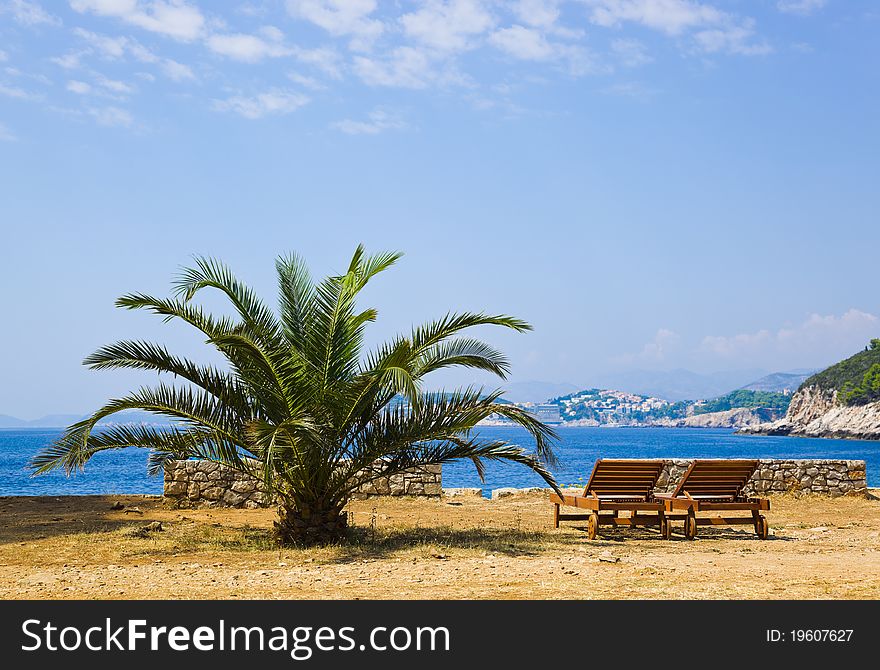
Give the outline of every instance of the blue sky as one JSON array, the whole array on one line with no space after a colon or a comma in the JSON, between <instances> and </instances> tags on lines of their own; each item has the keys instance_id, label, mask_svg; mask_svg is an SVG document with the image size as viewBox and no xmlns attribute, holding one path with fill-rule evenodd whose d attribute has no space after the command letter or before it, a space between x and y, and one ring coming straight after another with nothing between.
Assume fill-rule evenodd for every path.
<instances>
[{"instance_id":1,"label":"blue sky","mask_svg":"<svg viewBox=\"0 0 880 670\"><path fill-rule=\"evenodd\" d=\"M184 331L111 306L120 293L136 290L165 294L176 270L194 254L219 255L271 300L273 257L292 249L307 257L317 275L341 269L358 241L373 249L401 249L406 257L366 295L381 311L370 337L375 341L452 308L513 312L536 326L530 335L483 333L511 355L514 380L547 380L589 385L596 376L633 369L774 370L824 366L880 335L877 271L880 219L880 9L868 0L633 0L392 2L315 0L212 2L189 0L0 0L0 211L4 318L0 336L0 412L30 418L48 412L84 412L150 376L87 372L79 361L99 345L127 336L161 339L183 353L200 356L200 343ZM437 380L453 385L483 379L462 373Z\"/></svg>"}]
</instances>

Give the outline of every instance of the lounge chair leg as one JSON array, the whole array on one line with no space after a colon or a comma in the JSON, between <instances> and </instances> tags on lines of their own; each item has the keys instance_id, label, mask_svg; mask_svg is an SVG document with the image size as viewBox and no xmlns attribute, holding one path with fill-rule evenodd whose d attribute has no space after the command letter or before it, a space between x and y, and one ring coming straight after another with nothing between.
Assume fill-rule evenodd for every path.
<instances>
[{"instance_id":1,"label":"lounge chair leg","mask_svg":"<svg viewBox=\"0 0 880 670\"><path fill-rule=\"evenodd\" d=\"M687 540L691 540L695 539L697 532L697 526L695 514L693 508L689 508L687 514L684 525L684 534Z\"/></svg>"},{"instance_id":2,"label":"lounge chair leg","mask_svg":"<svg viewBox=\"0 0 880 670\"><path fill-rule=\"evenodd\" d=\"M554 508L553 518L554 524L554 528L558 529L559 525L560 505L555 503Z\"/></svg>"},{"instance_id":3,"label":"lounge chair leg","mask_svg":"<svg viewBox=\"0 0 880 670\"><path fill-rule=\"evenodd\" d=\"M769 533L769 525L766 518L762 515L759 515L758 528L757 534L759 539L764 540L768 539Z\"/></svg>"},{"instance_id":4,"label":"lounge chair leg","mask_svg":"<svg viewBox=\"0 0 880 670\"><path fill-rule=\"evenodd\" d=\"M593 540L597 537L598 530L599 524L599 517L598 513L594 512L590 516L588 520L588 539Z\"/></svg>"},{"instance_id":5,"label":"lounge chair leg","mask_svg":"<svg viewBox=\"0 0 880 670\"><path fill-rule=\"evenodd\" d=\"M670 540L670 525L669 521L662 512L659 515L659 520L660 532L662 539L666 540Z\"/></svg>"}]
</instances>

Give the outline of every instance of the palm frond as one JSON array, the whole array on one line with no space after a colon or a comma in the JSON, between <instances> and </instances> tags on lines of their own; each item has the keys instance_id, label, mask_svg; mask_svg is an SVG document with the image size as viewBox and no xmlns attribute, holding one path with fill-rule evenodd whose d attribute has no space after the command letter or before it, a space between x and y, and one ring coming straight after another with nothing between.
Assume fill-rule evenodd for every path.
<instances>
[{"instance_id":1,"label":"palm frond","mask_svg":"<svg viewBox=\"0 0 880 670\"><path fill-rule=\"evenodd\" d=\"M165 346L143 341L121 341L116 343L102 347L84 359L83 363L91 369L96 370L125 368L130 369L152 370L167 373L184 379L198 386L221 401L233 406L239 412L246 414L250 413L251 409L246 392L238 380L228 373L209 366L203 366L170 354Z\"/></svg>"},{"instance_id":2,"label":"palm frond","mask_svg":"<svg viewBox=\"0 0 880 670\"><path fill-rule=\"evenodd\" d=\"M273 343L280 335L280 329L276 316L251 289L237 279L228 267L217 259L202 257L196 257L196 267L184 268L174 285L176 295L183 298L185 302L190 302L200 290L207 288L216 289L226 296L238 312L243 322L258 340L264 344Z\"/></svg>"},{"instance_id":3,"label":"palm frond","mask_svg":"<svg viewBox=\"0 0 880 670\"><path fill-rule=\"evenodd\" d=\"M510 370L510 365L507 359L500 351L481 341L473 338L458 338L431 345L422 355L418 371L419 376L426 375L437 370L450 367L462 367L478 369L490 372L505 380Z\"/></svg>"}]
</instances>

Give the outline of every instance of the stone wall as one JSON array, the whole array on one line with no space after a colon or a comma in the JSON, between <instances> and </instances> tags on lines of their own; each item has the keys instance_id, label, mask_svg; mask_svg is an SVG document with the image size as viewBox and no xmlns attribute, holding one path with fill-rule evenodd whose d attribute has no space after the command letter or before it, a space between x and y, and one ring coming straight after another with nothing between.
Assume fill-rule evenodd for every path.
<instances>
[{"instance_id":1,"label":"stone wall","mask_svg":"<svg viewBox=\"0 0 880 670\"><path fill-rule=\"evenodd\" d=\"M259 480L219 464L208 461L194 460L167 462L164 477L164 495L166 502L177 507L225 507L248 508L267 507L272 504ZM428 497L437 498L442 494L442 474L440 465L431 465L413 469L388 477L380 478L365 484L355 493L354 498L366 498L379 495Z\"/></svg>"},{"instance_id":2,"label":"stone wall","mask_svg":"<svg viewBox=\"0 0 880 670\"><path fill-rule=\"evenodd\" d=\"M259 481L215 463L204 461L172 461L167 464L165 472L164 495L169 504L180 507L265 507L271 505ZM747 493L759 495L791 492L801 494L814 493L834 496L849 495L866 495L867 489L865 460L802 460L762 459L747 488ZM354 497L362 498L385 495L400 496L438 497L443 493L441 465L433 465L415 469L387 478L380 478L361 487ZM691 459L667 459L658 481L657 491L672 491L690 464ZM514 489L497 489L493 494L493 498L525 491ZM472 493L480 489L461 489Z\"/></svg>"},{"instance_id":3,"label":"stone wall","mask_svg":"<svg viewBox=\"0 0 880 670\"><path fill-rule=\"evenodd\" d=\"M866 495L867 489L865 460L804 460L760 459L758 467L745 490L748 494L762 495L788 492L801 494L814 493L836 496L849 495ZM678 483L692 461L687 459L667 459L658 481L657 491L671 492Z\"/></svg>"}]
</instances>

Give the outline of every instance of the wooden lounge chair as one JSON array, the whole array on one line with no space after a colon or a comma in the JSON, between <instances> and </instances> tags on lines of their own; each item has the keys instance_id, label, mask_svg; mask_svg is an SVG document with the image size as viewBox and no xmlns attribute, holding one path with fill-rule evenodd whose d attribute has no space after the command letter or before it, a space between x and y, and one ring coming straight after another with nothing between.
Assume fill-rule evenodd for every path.
<instances>
[{"instance_id":1,"label":"wooden lounge chair","mask_svg":"<svg viewBox=\"0 0 880 670\"><path fill-rule=\"evenodd\" d=\"M684 520L684 533L686 538L695 539L698 525L741 525L752 524L758 537L765 540L768 536L769 528L766 518L759 511L770 509L769 499L745 496L742 491L758 466L758 460L724 459L720 460L695 460L684 474L682 479L672 493L659 493L654 497L664 503L667 519ZM703 512L751 511L751 516L696 517L696 513ZM672 512L687 512L684 516Z\"/></svg>"},{"instance_id":2,"label":"wooden lounge chair","mask_svg":"<svg viewBox=\"0 0 880 670\"><path fill-rule=\"evenodd\" d=\"M551 495L551 501L554 505L554 524L557 529L561 520L588 520L588 539L595 539L600 525L631 526L659 526L664 539L669 537L669 527L665 515L665 502L654 499L654 489L664 464L659 460L598 459L582 495ZM560 506L569 506L589 511L581 514L560 514ZM630 517L619 517L619 511L630 511Z\"/></svg>"}]
</instances>

